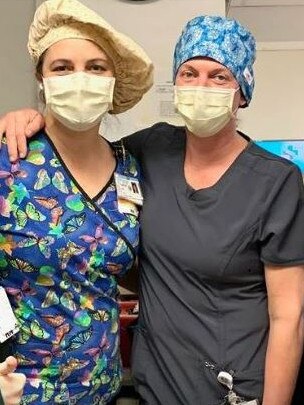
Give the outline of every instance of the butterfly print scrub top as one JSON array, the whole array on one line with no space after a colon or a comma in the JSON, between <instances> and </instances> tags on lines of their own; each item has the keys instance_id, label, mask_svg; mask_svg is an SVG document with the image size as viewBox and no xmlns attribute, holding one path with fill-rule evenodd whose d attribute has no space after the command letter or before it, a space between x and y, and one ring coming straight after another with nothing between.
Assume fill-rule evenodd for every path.
<instances>
[{"instance_id":1,"label":"butterfly print scrub top","mask_svg":"<svg viewBox=\"0 0 304 405\"><path fill-rule=\"evenodd\" d=\"M121 375L118 329L119 311L117 301L118 290L116 277L132 267L138 243L138 222L136 217L120 213L117 206L117 196L113 177L94 199L90 199L72 177L47 135L42 132L37 134L29 144L29 153L27 158L15 164L9 162L7 150L4 140L0 153L0 284L4 286L20 326L20 331L13 340L13 353L17 356L19 364L18 371L25 373L27 380L22 403L81 404L106 404L120 387ZM133 156L122 154L118 145L113 145L117 162L115 172L134 178L138 177L137 167Z\"/></svg>"}]
</instances>

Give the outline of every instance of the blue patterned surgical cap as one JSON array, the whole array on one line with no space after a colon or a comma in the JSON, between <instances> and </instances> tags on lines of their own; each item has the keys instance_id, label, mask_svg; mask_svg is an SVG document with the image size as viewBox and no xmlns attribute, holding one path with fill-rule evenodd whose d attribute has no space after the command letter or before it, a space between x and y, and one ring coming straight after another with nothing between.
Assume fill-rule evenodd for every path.
<instances>
[{"instance_id":1,"label":"blue patterned surgical cap","mask_svg":"<svg viewBox=\"0 0 304 405\"><path fill-rule=\"evenodd\" d=\"M255 60L256 52L255 40L251 33L237 21L218 16L199 16L189 21L186 25L176 45L174 54L173 81L175 82L176 75L179 68L183 63L190 59L197 57L209 57L222 64L230 70L239 84L248 106L252 97L254 86L254 76L252 66Z\"/></svg>"}]
</instances>

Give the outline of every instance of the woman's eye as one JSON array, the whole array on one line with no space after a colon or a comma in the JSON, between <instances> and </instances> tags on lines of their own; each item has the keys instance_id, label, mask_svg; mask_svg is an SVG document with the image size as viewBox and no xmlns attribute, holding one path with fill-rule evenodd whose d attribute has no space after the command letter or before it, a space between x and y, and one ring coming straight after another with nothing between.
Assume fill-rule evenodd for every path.
<instances>
[{"instance_id":1,"label":"woman's eye","mask_svg":"<svg viewBox=\"0 0 304 405\"><path fill-rule=\"evenodd\" d=\"M213 77L219 81L226 81L227 79L227 77L221 74L217 74L219 75L216 75Z\"/></svg>"},{"instance_id":2,"label":"woman's eye","mask_svg":"<svg viewBox=\"0 0 304 405\"><path fill-rule=\"evenodd\" d=\"M88 69L93 72L99 73L103 72L107 70L104 66L100 65L90 65Z\"/></svg>"},{"instance_id":3,"label":"woman's eye","mask_svg":"<svg viewBox=\"0 0 304 405\"><path fill-rule=\"evenodd\" d=\"M189 71L183 71L185 72L181 72L181 77L188 79L194 77L194 76L193 72Z\"/></svg>"},{"instance_id":4,"label":"woman's eye","mask_svg":"<svg viewBox=\"0 0 304 405\"><path fill-rule=\"evenodd\" d=\"M59 65L61 66L57 66L52 69L52 71L60 74L63 73L69 73L72 69L73 71L73 68L66 65Z\"/></svg>"}]
</instances>

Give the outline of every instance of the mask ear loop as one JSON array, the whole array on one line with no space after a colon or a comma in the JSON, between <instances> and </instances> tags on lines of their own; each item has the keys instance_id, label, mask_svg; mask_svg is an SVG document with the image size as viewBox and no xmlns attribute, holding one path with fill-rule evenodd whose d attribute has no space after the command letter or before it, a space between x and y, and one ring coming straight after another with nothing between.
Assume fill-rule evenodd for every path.
<instances>
[{"instance_id":1,"label":"mask ear loop","mask_svg":"<svg viewBox=\"0 0 304 405\"><path fill-rule=\"evenodd\" d=\"M46 107L46 101L44 88L43 83L42 81L39 81L38 86L39 91L38 93L38 97L41 103L42 102Z\"/></svg>"},{"instance_id":2,"label":"mask ear loop","mask_svg":"<svg viewBox=\"0 0 304 405\"><path fill-rule=\"evenodd\" d=\"M231 109L231 116L234 118L236 118L236 114L238 110L241 107L237 106L233 111L233 105L235 96L238 91L240 91L240 86L238 86L234 91L232 98Z\"/></svg>"}]
</instances>

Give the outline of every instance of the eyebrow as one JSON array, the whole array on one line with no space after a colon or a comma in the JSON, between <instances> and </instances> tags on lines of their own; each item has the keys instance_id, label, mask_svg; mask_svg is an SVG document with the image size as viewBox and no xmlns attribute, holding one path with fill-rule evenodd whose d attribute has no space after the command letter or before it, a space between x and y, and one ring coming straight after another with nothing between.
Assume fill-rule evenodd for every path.
<instances>
[{"instance_id":1,"label":"eyebrow","mask_svg":"<svg viewBox=\"0 0 304 405\"><path fill-rule=\"evenodd\" d=\"M179 70L188 69L188 70L197 71L197 69L189 64L185 63L181 66L180 66Z\"/></svg>"},{"instance_id":2,"label":"eyebrow","mask_svg":"<svg viewBox=\"0 0 304 405\"><path fill-rule=\"evenodd\" d=\"M89 63L96 63L101 62L109 64L108 63L110 62L106 59L102 58L93 58L95 59L91 59L86 62Z\"/></svg>"},{"instance_id":3,"label":"eyebrow","mask_svg":"<svg viewBox=\"0 0 304 405\"><path fill-rule=\"evenodd\" d=\"M224 73L232 75L231 74L231 73L228 68L222 67L224 68L216 68L211 72L215 74L220 73Z\"/></svg>"},{"instance_id":4,"label":"eyebrow","mask_svg":"<svg viewBox=\"0 0 304 405\"><path fill-rule=\"evenodd\" d=\"M231 75L231 73L228 68L222 67L216 67L211 69L213 74L222 73L226 73ZM193 71L198 71L198 68L195 67L189 64L186 63L185 62L181 68L189 69Z\"/></svg>"},{"instance_id":5,"label":"eyebrow","mask_svg":"<svg viewBox=\"0 0 304 405\"><path fill-rule=\"evenodd\" d=\"M66 63L73 63L71 59L67 59L61 58L63 59L57 59L53 61L50 65L50 67L58 63L68 64ZM96 63L100 62L104 63L109 64L109 61L103 58L94 58L87 61L85 62L88 63Z\"/></svg>"}]
</instances>

